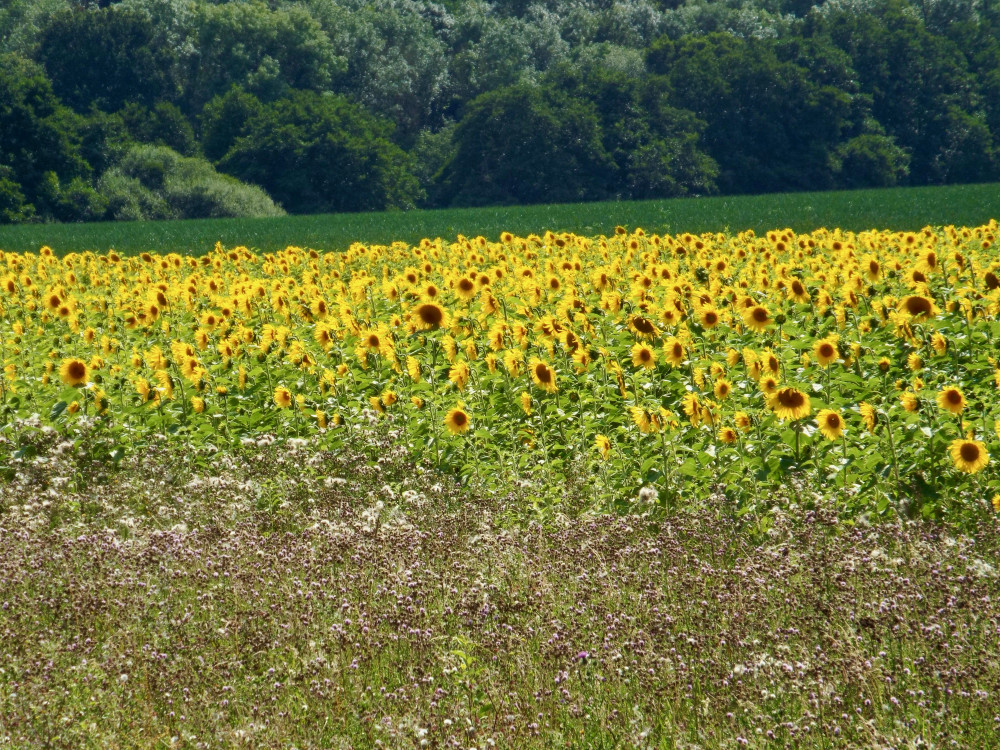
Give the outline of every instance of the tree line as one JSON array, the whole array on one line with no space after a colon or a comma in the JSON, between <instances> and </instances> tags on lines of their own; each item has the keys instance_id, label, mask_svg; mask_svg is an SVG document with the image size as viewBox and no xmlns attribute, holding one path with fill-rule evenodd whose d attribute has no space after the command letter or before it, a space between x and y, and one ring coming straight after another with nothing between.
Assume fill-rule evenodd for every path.
<instances>
[{"instance_id":1,"label":"tree line","mask_svg":"<svg viewBox=\"0 0 1000 750\"><path fill-rule=\"evenodd\" d=\"M988 181L1000 179L1000 15L986 0L729 0L253 0L222 2L203 0L8 0L0 11L0 222L240 216L659 197Z\"/></svg>"}]
</instances>

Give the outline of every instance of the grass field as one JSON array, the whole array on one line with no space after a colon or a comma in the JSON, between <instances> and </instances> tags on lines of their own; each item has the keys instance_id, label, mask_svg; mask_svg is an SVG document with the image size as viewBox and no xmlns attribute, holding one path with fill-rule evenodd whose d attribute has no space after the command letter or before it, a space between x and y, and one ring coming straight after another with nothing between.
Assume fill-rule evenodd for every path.
<instances>
[{"instance_id":1,"label":"grass field","mask_svg":"<svg viewBox=\"0 0 1000 750\"><path fill-rule=\"evenodd\" d=\"M250 446L198 469L189 450L176 446L128 459L113 475L58 443L45 463L29 462L0 497L0 747L89 748L297 747L302 748L840 748L997 747L1000 595L997 522L985 523L979 535L953 537L924 524L845 525L831 506L784 516L759 543L751 543L713 497L692 498L688 509L659 524L641 516L572 514L545 524L521 522L525 497L465 491L415 467L386 433L365 441L380 461L349 451L323 452L313 444ZM49 493L45 487L67 487L66 477L83 478L85 489ZM583 485L566 499L569 506L588 502Z\"/></svg>"},{"instance_id":2,"label":"grass field","mask_svg":"<svg viewBox=\"0 0 1000 750\"><path fill-rule=\"evenodd\" d=\"M203 254L220 241L227 247L242 245L270 252L292 245L327 250L344 249L354 242L387 244L398 239L413 243L425 237L453 238L459 234L495 239L503 230L523 235L548 229L585 235L612 234L616 225L645 228L649 232L670 233L753 229L757 232L788 227L797 232L835 226L852 231L876 228L916 230L928 225L977 226L1000 214L1000 184L719 197L629 202L616 202L357 214L292 216L274 219L230 219L157 222L25 225L0 227L0 251L35 252L45 244L59 253L88 250L134 253L149 251Z\"/></svg>"},{"instance_id":3,"label":"grass field","mask_svg":"<svg viewBox=\"0 0 1000 750\"><path fill-rule=\"evenodd\" d=\"M732 748L987 748L1000 738L1000 399L1000 270L997 185L953 188L222 222L22 227L0 233L0 246L33 252L0 257L0 748ZM229 247L196 260L157 253L209 251L218 240ZM759 231L697 236L730 226ZM400 238L414 246L374 247Z\"/></svg>"}]
</instances>

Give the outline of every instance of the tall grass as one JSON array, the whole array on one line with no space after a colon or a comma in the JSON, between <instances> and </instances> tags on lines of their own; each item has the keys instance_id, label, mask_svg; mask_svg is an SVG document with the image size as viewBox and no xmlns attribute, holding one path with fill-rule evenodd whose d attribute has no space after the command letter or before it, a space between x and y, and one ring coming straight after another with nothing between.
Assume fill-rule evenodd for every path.
<instances>
[{"instance_id":1,"label":"tall grass","mask_svg":"<svg viewBox=\"0 0 1000 750\"><path fill-rule=\"evenodd\" d=\"M271 252L291 244L325 250L342 250L353 242L388 243L397 240L415 242L424 237L486 236L494 238L504 230L523 235L548 229L591 235L612 233L616 225L639 226L653 232L696 232L753 229L760 232L779 227L802 231L824 226L855 230L875 228L914 230L927 225L978 225L1000 215L1000 184L973 185L661 200L328 215L293 216L261 219L220 219L148 222L0 226L0 249L15 252L36 251L45 244L60 253L89 250L135 253L148 249L201 255L220 241L227 246L243 245Z\"/></svg>"}]
</instances>

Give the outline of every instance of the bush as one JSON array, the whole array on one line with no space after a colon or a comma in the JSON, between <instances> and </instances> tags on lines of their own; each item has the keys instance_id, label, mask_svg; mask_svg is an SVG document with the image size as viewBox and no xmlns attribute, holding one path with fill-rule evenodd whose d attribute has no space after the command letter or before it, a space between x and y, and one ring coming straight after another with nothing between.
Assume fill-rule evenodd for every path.
<instances>
[{"instance_id":1,"label":"bush","mask_svg":"<svg viewBox=\"0 0 1000 750\"><path fill-rule=\"evenodd\" d=\"M413 158L391 141L392 124L371 114L342 96L317 94L309 91L295 91L291 96L263 106L218 164L220 170L263 187L292 212L301 213L378 210L413 207L423 194L413 171Z\"/></svg>"},{"instance_id":2,"label":"bush","mask_svg":"<svg viewBox=\"0 0 1000 750\"><path fill-rule=\"evenodd\" d=\"M246 184L231 176L220 174L204 159L183 156L164 146L139 145L132 148L119 165L103 174L98 187L108 203L108 218L119 220L133 220L179 218L262 217L283 215L284 211L259 187Z\"/></svg>"},{"instance_id":3,"label":"bush","mask_svg":"<svg viewBox=\"0 0 1000 750\"><path fill-rule=\"evenodd\" d=\"M34 212L33 206L26 202L26 198L13 170L9 167L0 165L0 224L7 223L18 223L30 220Z\"/></svg>"}]
</instances>

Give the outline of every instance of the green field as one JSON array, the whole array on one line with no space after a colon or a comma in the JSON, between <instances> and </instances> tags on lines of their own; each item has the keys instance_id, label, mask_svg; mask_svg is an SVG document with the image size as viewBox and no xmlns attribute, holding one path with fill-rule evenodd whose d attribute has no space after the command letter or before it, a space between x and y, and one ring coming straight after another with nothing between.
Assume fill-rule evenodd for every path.
<instances>
[{"instance_id":1,"label":"green field","mask_svg":"<svg viewBox=\"0 0 1000 750\"><path fill-rule=\"evenodd\" d=\"M820 227L839 227L849 230L880 228L915 230L927 225L979 225L1000 215L1000 184L697 198L628 202L613 202L350 214L290 216L276 219L226 219L131 223L41 224L0 227L0 250L29 253L46 244L60 253L86 250L132 252L151 250L200 254L211 249L218 240L226 246L244 245L269 252L293 245L329 250L345 249L351 242L386 243L396 240L415 242L424 237L454 238L457 234L495 238L503 230L523 235L548 229L590 235L613 233L614 226L643 227L648 231L674 233L753 229L758 232L785 227L804 232Z\"/></svg>"}]
</instances>

